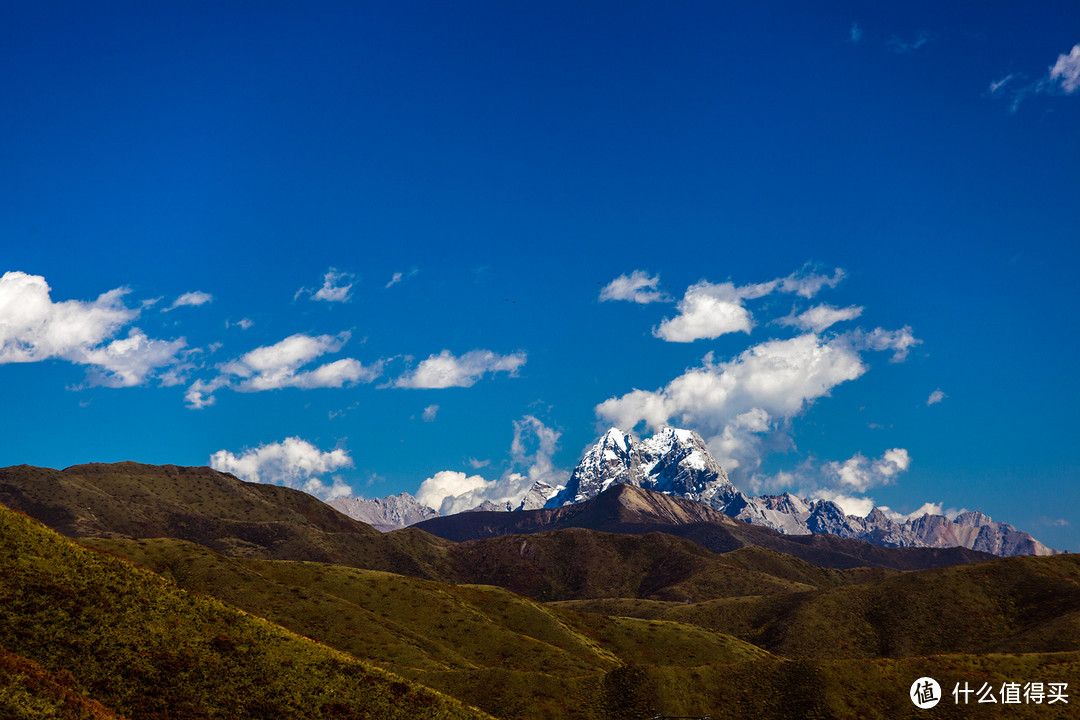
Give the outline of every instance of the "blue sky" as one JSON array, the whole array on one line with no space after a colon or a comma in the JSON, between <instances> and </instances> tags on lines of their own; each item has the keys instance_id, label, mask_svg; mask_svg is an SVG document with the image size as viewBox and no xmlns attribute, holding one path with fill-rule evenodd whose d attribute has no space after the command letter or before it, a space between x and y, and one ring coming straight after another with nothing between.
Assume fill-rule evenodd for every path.
<instances>
[{"instance_id":1,"label":"blue sky","mask_svg":"<svg viewBox=\"0 0 1080 720\"><path fill-rule=\"evenodd\" d=\"M1067 2L1021 4L863 3L476 3L95 3L7 3L0 11L0 397L0 465L136 461L225 467L261 480L370 497L406 491L459 503L511 495L533 479L559 480L611 423L646 434L667 423L699 430L742 490L835 497L854 511L878 503L906 515L925 506L977 509L1026 530L1053 547L1080 551L1076 282L1080 243L1080 6Z\"/></svg>"}]
</instances>

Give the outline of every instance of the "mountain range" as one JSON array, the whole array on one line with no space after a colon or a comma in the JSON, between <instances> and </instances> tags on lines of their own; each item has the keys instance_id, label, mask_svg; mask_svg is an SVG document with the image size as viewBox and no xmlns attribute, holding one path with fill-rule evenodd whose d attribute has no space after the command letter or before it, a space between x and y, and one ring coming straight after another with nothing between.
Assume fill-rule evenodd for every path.
<instances>
[{"instance_id":1,"label":"mountain range","mask_svg":"<svg viewBox=\"0 0 1080 720\"><path fill-rule=\"evenodd\" d=\"M249 483L208 469L121 463L54 470L24 466L0 469L0 512L0 718L250 719L263 718L499 717L509 720L604 720L661 715L766 718L907 718L918 712L906 694L914 678L933 676L947 693L955 683L1072 683L1080 669L1080 559L1072 555L1000 558L965 548L891 548L825 534L790 535L740 521L703 503L628 483L613 483L593 497L559 507L519 512L482 511L426 520L419 525L382 534L299 491ZM1071 704L1010 706L1011 718L1069 718ZM971 705L966 715L991 718L999 708ZM63 531L64 538L14 508Z\"/></svg>"},{"instance_id":2,"label":"mountain range","mask_svg":"<svg viewBox=\"0 0 1080 720\"><path fill-rule=\"evenodd\" d=\"M789 493L751 497L736 489L697 432L669 427L642 441L616 428L611 428L587 451L570 476L565 487L554 487L542 482L535 483L516 506L499 507L489 502L475 509L485 511L552 509L593 499L613 485L630 485L698 502L745 523L769 528L787 535L824 534L865 541L884 547L962 547L999 556L1052 554L1056 552L1010 524L995 521L980 512L966 511L953 518L925 513L922 517L897 519L876 507L865 518L846 514L839 505L829 500L808 500ZM439 515L407 493L376 500L341 498L330 503L338 509L381 530L395 529L419 523ZM448 523L437 523L429 527L448 527Z\"/></svg>"}]
</instances>

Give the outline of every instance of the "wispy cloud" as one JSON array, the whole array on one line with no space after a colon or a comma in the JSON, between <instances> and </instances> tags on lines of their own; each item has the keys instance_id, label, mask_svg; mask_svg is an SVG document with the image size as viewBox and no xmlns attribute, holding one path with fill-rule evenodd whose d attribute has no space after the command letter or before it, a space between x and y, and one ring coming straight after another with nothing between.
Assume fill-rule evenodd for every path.
<instances>
[{"instance_id":1,"label":"wispy cloud","mask_svg":"<svg viewBox=\"0 0 1080 720\"><path fill-rule=\"evenodd\" d=\"M433 404L424 408L422 415L423 422L433 422L436 418L437 413L440 407L438 404Z\"/></svg>"},{"instance_id":2,"label":"wispy cloud","mask_svg":"<svg viewBox=\"0 0 1080 720\"><path fill-rule=\"evenodd\" d=\"M929 406L942 402L947 396L942 390L936 388L929 396L926 402L926 405Z\"/></svg>"},{"instance_id":3,"label":"wispy cloud","mask_svg":"<svg viewBox=\"0 0 1080 720\"><path fill-rule=\"evenodd\" d=\"M401 272L394 272L390 280L385 284L385 290L397 284L418 274L419 270L415 266L405 273Z\"/></svg>"},{"instance_id":4,"label":"wispy cloud","mask_svg":"<svg viewBox=\"0 0 1080 720\"><path fill-rule=\"evenodd\" d=\"M839 322L847 321L858 318L863 313L863 308L859 306L851 306L844 308L838 308L824 304L812 307L798 315L793 314L775 321L779 324L796 327L805 330L810 330L819 333Z\"/></svg>"},{"instance_id":5,"label":"wispy cloud","mask_svg":"<svg viewBox=\"0 0 1080 720\"><path fill-rule=\"evenodd\" d=\"M932 36L924 31L920 31L912 41L904 41L895 35L886 42L886 47L894 53L903 54L909 53L919 49L924 46L932 40Z\"/></svg>"},{"instance_id":6,"label":"wispy cloud","mask_svg":"<svg viewBox=\"0 0 1080 720\"><path fill-rule=\"evenodd\" d=\"M418 365L415 370L400 377L394 382L394 386L403 388L434 389L454 387L471 387L484 375L490 373L505 372L515 377L520 367L525 364L527 357L523 351L503 356L483 348L465 353L459 357L446 350L437 355L432 355Z\"/></svg>"},{"instance_id":7,"label":"wispy cloud","mask_svg":"<svg viewBox=\"0 0 1080 720\"><path fill-rule=\"evenodd\" d=\"M599 297L600 302L620 300L634 302L640 304L648 304L654 302L666 302L671 298L665 293L658 289L659 275L653 276L642 270L635 270L629 275L622 274L613 280L601 290Z\"/></svg>"},{"instance_id":8,"label":"wispy cloud","mask_svg":"<svg viewBox=\"0 0 1080 720\"><path fill-rule=\"evenodd\" d=\"M338 352L350 338L349 333L343 332L336 336L295 334L272 345L257 348L232 361L218 365L219 375L209 381L197 380L190 386L185 396L190 407L198 409L214 404L213 393L222 388L229 388L241 392L255 392L288 388L312 389L317 388L340 388L348 385L371 382L382 373L382 361L366 366L354 358L345 358L307 369L314 360L328 353Z\"/></svg>"},{"instance_id":9,"label":"wispy cloud","mask_svg":"<svg viewBox=\"0 0 1080 720\"><path fill-rule=\"evenodd\" d=\"M853 21L849 29L848 41L852 43L857 43L862 39L863 31L859 24Z\"/></svg>"},{"instance_id":10,"label":"wispy cloud","mask_svg":"<svg viewBox=\"0 0 1080 720\"><path fill-rule=\"evenodd\" d=\"M294 295L294 300L298 299L305 294L309 294L312 300L317 300L327 302L348 302L352 296L351 292L355 279L354 274L339 271L332 267L324 274L322 287L312 290L306 287L301 287Z\"/></svg>"},{"instance_id":11,"label":"wispy cloud","mask_svg":"<svg viewBox=\"0 0 1080 720\"><path fill-rule=\"evenodd\" d=\"M180 307L191 306L199 306L213 302L213 296L208 293L200 291L194 291L185 293L176 298L170 306L162 309L162 312L167 312Z\"/></svg>"},{"instance_id":12,"label":"wispy cloud","mask_svg":"<svg viewBox=\"0 0 1080 720\"><path fill-rule=\"evenodd\" d=\"M1067 54L1060 54L1053 65L1049 67L1045 75L1034 81L1027 80L1027 76L1019 73L1010 73L998 80L990 82L987 93L991 97L1004 98L1009 101L1009 113L1015 113L1024 99L1033 94L1058 94L1071 95L1080 89L1080 44L1076 44Z\"/></svg>"}]
</instances>

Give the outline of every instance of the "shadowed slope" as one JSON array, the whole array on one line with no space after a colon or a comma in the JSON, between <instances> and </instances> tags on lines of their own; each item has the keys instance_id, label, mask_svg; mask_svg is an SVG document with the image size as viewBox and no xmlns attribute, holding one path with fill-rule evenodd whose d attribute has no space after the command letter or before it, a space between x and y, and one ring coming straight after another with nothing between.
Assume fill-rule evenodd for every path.
<instances>
[{"instance_id":1,"label":"shadowed slope","mask_svg":"<svg viewBox=\"0 0 1080 720\"><path fill-rule=\"evenodd\" d=\"M659 531L688 539L718 554L749 546L760 546L800 558L820 567L851 568L863 566L909 570L985 561L996 556L960 548L884 548L869 543L826 535L788 536L766 528L739 522L702 504L625 484L615 484L596 497L580 503L555 509L512 512L476 512L435 518L416 524L414 528L455 541L569 528L584 528L616 533L639 534Z\"/></svg>"},{"instance_id":2,"label":"shadowed slope","mask_svg":"<svg viewBox=\"0 0 1080 720\"><path fill-rule=\"evenodd\" d=\"M972 653L1005 652L1023 653L1080 652L1080 558L1071 554L1046 557L1020 556L978 564L906 573L862 584L780 596L729 598L687 605L622 599L559 603L559 607L692 623L737 636L780 655L793 658L846 658L899 657L961 652Z\"/></svg>"}]
</instances>

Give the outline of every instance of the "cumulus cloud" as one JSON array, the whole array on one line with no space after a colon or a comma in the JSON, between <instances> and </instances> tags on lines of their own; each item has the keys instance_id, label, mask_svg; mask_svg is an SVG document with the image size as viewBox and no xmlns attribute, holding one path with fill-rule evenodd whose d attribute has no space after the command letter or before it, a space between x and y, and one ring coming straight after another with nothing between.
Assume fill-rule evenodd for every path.
<instances>
[{"instance_id":1,"label":"cumulus cloud","mask_svg":"<svg viewBox=\"0 0 1080 720\"><path fill-rule=\"evenodd\" d=\"M1067 94L1071 94L1080 88L1080 44L1076 44L1068 54L1060 54L1054 65L1049 69L1048 78L1051 85L1059 89Z\"/></svg>"},{"instance_id":2,"label":"cumulus cloud","mask_svg":"<svg viewBox=\"0 0 1080 720\"><path fill-rule=\"evenodd\" d=\"M940 389L935 389L929 396L926 403L928 407L929 406L940 402L948 396Z\"/></svg>"},{"instance_id":3,"label":"cumulus cloud","mask_svg":"<svg viewBox=\"0 0 1080 720\"><path fill-rule=\"evenodd\" d=\"M701 339L712 339L725 334L740 332L749 333L754 325L752 315L745 305L746 301L760 298L775 292L795 294L807 298L813 297L824 287L835 287L846 275L839 267L830 275L821 274L807 266L789 276L761 283L737 287L730 282L716 284L703 280L689 287L677 306L680 315L665 319L653 331L654 336L670 342L691 342Z\"/></svg>"},{"instance_id":4,"label":"cumulus cloud","mask_svg":"<svg viewBox=\"0 0 1080 720\"><path fill-rule=\"evenodd\" d=\"M340 272L330 267L323 277L323 285L314 291L306 287L301 287L294 295L294 301L304 294L310 294L312 300L318 300L328 302L348 302L351 298L351 291L355 277L350 273Z\"/></svg>"},{"instance_id":5,"label":"cumulus cloud","mask_svg":"<svg viewBox=\"0 0 1080 720\"><path fill-rule=\"evenodd\" d=\"M839 322L847 321L857 318L862 314L863 308L859 306L851 306L844 308L838 308L825 304L812 307L798 315L792 314L777 321L780 325L792 326L805 330L809 330L819 333Z\"/></svg>"},{"instance_id":6,"label":"cumulus cloud","mask_svg":"<svg viewBox=\"0 0 1080 720\"><path fill-rule=\"evenodd\" d=\"M881 458L872 461L859 453L842 463L833 461L825 464L822 469L825 480L830 487L842 489L846 491L864 492L873 487L892 483L898 474L907 470L910 466L910 457L905 448L893 448L885 452Z\"/></svg>"},{"instance_id":7,"label":"cumulus cloud","mask_svg":"<svg viewBox=\"0 0 1080 720\"><path fill-rule=\"evenodd\" d=\"M439 409L439 405L433 404L425 407L422 414L422 418L424 422L431 422L436 419L436 415Z\"/></svg>"},{"instance_id":8,"label":"cumulus cloud","mask_svg":"<svg viewBox=\"0 0 1080 720\"><path fill-rule=\"evenodd\" d=\"M168 308L163 308L162 312L167 312L180 307L189 306L198 306L207 304L213 301L213 296L208 293L196 291L181 294Z\"/></svg>"},{"instance_id":9,"label":"cumulus cloud","mask_svg":"<svg viewBox=\"0 0 1080 720\"><path fill-rule=\"evenodd\" d=\"M350 495L353 490L341 477L330 474L353 465L353 461L345 450L339 449L325 452L299 437L290 437L281 442L267 444L243 451L239 456L223 449L211 455L208 465L218 471L230 473L248 482L275 484L300 490L325 500Z\"/></svg>"},{"instance_id":10,"label":"cumulus cloud","mask_svg":"<svg viewBox=\"0 0 1080 720\"><path fill-rule=\"evenodd\" d=\"M416 495L419 501L445 515L471 510L486 501L501 505L517 505L535 482L540 481L555 486L564 485L569 476L568 472L553 466L552 457L557 449L560 433L533 416L527 415L514 422L514 432L510 453L512 466L497 479L489 480L479 475L470 475L456 471L440 471L424 481ZM473 463L474 468L483 467L485 463Z\"/></svg>"},{"instance_id":11,"label":"cumulus cloud","mask_svg":"<svg viewBox=\"0 0 1080 720\"><path fill-rule=\"evenodd\" d=\"M875 506L874 499L866 494L874 488L895 483L899 475L910 468L911 457L905 448L892 448L884 452L879 458L871 459L858 452L846 461L833 461L818 463L808 460L792 470L769 476L754 475L747 483L752 493L790 491L813 500L828 500L837 504L847 514L864 518ZM923 513L936 510L940 515L940 506L928 503L914 513L902 516L886 507L881 508L889 517L899 521L912 517L920 517Z\"/></svg>"},{"instance_id":12,"label":"cumulus cloud","mask_svg":"<svg viewBox=\"0 0 1080 720\"><path fill-rule=\"evenodd\" d=\"M670 342L692 342L699 339L712 339L728 333L741 332L749 333L753 325L752 316L743 303L746 298L731 282L716 284L703 281L689 287L677 306L680 314L672 318L665 318L653 332L654 336Z\"/></svg>"},{"instance_id":13,"label":"cumulus cloud","mask_svg":"<svg viewBox=\"0 0 1080 720\"><path fill-rule=\"evenodd\" d=\"M256 348L237 359L218 366L220 374L210 381L197 380L190 386L185 396L189 406L196 409L214 404L213 393L225 386L241 392L255 392L292 387L304 389L323 388L340 388L348 385L371 382L382 373L382 362L367 367L354 358L345 358L304 370L314 360L325 354L338 352L349 339L349 332L336 335L309 336L304 334L295 334L273 345Z\"/></svg>"},{"instance_id":14,"label":"cumulus cloud","mask_svg":"<svg viewBox=\"0 0 1080 720\"><path fill-rule=\"evenodd\" d=\"M894 350L908 344L909 331L897 333L846 333L826 339L812 332L785 340L772 340L755 345L728 362L716 362L710 352L699 367L689 369L657 391L636 389L598 404L594 412L603 423L629 429L642 425L654 431L670 425L693 429L701 433L719 462L739 481L749 481L767 446L789 445L786 432L791 420L836 386L861 377L868 368L860 353L867 350Z\"/></svg>"},{"instance_id":15,"label":"cumulus cloud","mask_svg":"<svg viewBox=\"0 0 1080 720\"><path fill-rule=\"evenodd\" d=\"M140 311L126 306L122 300L129 290L118 288L100 295L96 300L87 302L73 300L53 302L50 296L51 289L43 277L11 270L0 277L0 364L30 362L59 359L88 367L87 378L89 383L113 387L128 387L142 384L160 369L177 364L186 342L182 339L165 341L148 338L139 328L129 328L127 337L110 341L118 332L138 317Z\"/></svg>"},{"instance_id":16,"label":"cumulus cloud","mask_svg":"<svg viewBox=\"0 0 1080 720\"><path fill-rule=\"evenodd\" d=\"M400 377L394 383L395 387L410 388L433 389L455 387L471 387L486 373L506 372L515 377L519 369L526 361L526 354L522 352L505 355L499 355L489 350L477 349L456 357L448 350L443 350L439 355L432 355L420 363L415 370Z\"/></svg>"},{"instance_id":17,"label":"cumulus cloud","mask_svg":"<svg viewBox=\"0 0 1080 720\"><path fill-rule=\"evenodd\" d=\"M659 275L651 276L643 270L635 270L628 276L624 274L613 280L601 290L599 298L601 302L607 301L620 300L644 304L661 301L666 301L670 299L666 294L658 289Z\"/></svg>"}]
</instances>

